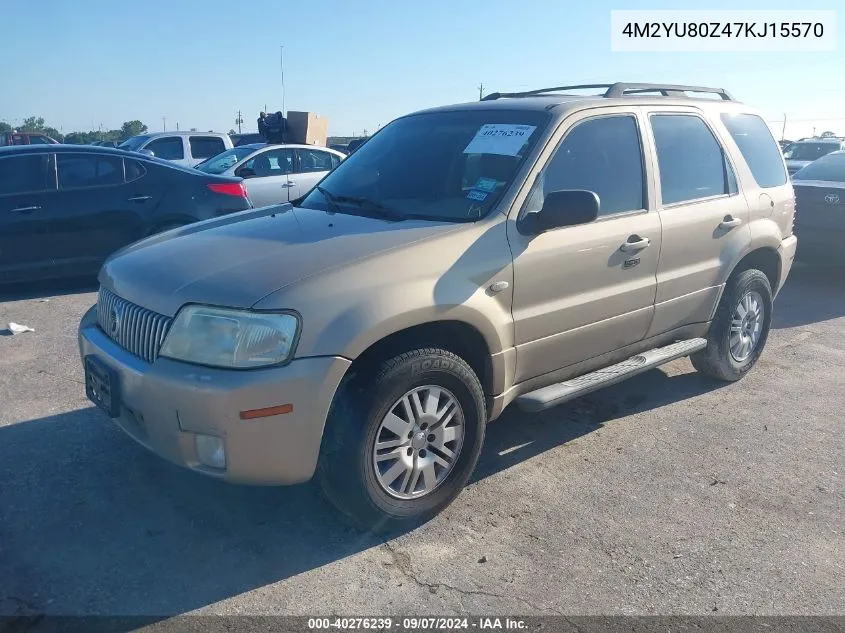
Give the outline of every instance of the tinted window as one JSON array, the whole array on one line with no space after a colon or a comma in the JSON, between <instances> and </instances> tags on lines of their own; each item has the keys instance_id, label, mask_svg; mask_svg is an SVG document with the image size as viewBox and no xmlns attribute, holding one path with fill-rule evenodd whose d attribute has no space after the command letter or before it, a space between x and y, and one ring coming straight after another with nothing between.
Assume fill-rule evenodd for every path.
<instances>
[{"instance_id":1,"label":"tinted window","mask_svg":"<svg viewBox=\"0 0 845 633\"><path fill-rule=\"evenodd\" d=\"M493 109L473 109L429 112L402 117L392 122L371 137L326 177L320 187L334 196L335 203L322 191L314 188L299 204L306 207L356 214L378 213L380 205L402 216L450 221L474 221L489 214L512 183L516 174L547 126L550 116L546 111ZM471 166L476 177L473 181L465 176Z\"/></svg>"},{"instance_id":2,"label":"tinted window","mask_svg":"<svg viewBox=\"0 0 845 633\"><path fill-rule=\"evenodd\" d=\"M781 152L767 124L759 116L748 114L732 114L722 113L721 119L736 143L758 185L763 188L780 186L787 182L787 176L783 163Z\"/></svg>"},{"instance_id":3,"label":"tinted window","mask_svg":"<svg viewBox=\"0 0 845 633\"><path fill-rule=\"evenodd\" d=\"M293 169L294 159L293 150L285 149L267 150L244 163L243 167L251 169L256 177L278 176L293 173Z\"/></svg>"},{"instance_id":4,"label":"tinted window","mask_svg":"<svg viewBox=\"0 0 845 633\"><path fill-rule=\"evenodd\" d=\"M569 189L583 189L595 192L600 200L600 215L645 209L643 168L640 136L635 118L631 116L615 116L594 119L579 123L568 133L541 174L540 181L532 193L526 211L538 211L542 206L544 197L554 191Z\"/></svg>"},{"instance_id":5,"label":"tinted window","mask_svg":"<svg viewBox=\"0 0 845 633\"><path fill-rule=\"evenodd\" d=\"M48 189L48 178L49 154L32 154L28 155L0 158L0 195L41 191Z\"/></svg>"},{"instance_id":6,"label":"tinted window","mask_svg":"<svg viewBox=\"0 0 845 633\"><path fill-rule=\"evenodd\" d=\"M650 116L654 136L659 166L663 204L671 204L735 192L735 182L722 148L705 123L699 117L688 115L659 115Z\"/></svg>"},{"instance_id":7,"label":"tinted window","mask_svg":"<svg viewBox=\"0 0 845 633\"><path fill-rule=\"evenodd\" d=\"M143 164L138 161L128 159L124 161L125 169L125 181L130 182L138 179L142 177L146 174L146 169Z\"/></svg>"},{"instance_id":8,"label":"tinted window","mask_svg":"<svg viewBox=\"0 0 845 633\"><path fill-rule=\"evenodd\" d=\"M64 190L91 187L99 187L120 184L124 181L122 158L109 156L99 156L91 154L63 154L57 154L57 167L59 188Z\"/></svg>"},{"instance_id":9,"label":"tinted window","mask_svg":"<svg viewBox=\"0 0 845 633\"><path fill-rule=\"evenodd\" d=\"M333 155L330 155L332 169L336 167L340 164L341 160L342 159L338 156L331 154Z\"/></svg>"},{"instance_id":10,"label":"tinted window","mask_svg":"<svg viewBox=\"0 0 845 633\"><path fill-rule=\"evenodd\" d=\"M332 161L332 155L326 152L316 150L302 149L298 149L297 152L299 159L299 172L313 172L328 171L333 168Z\"/></svg>"},{"instance_id":11,"label":"tinted window","mask_svg":"<svg viewBox=\"0 0 845 633\"><path fill-rule=\"evenodd\" d=\"M829 154L808 165L793 175L793 180L815 180L826 181L845 182L845 152L838 152Z\"/></svg>"},{"instance_id":12,"label":"tinted window","mask_svg":"<svg viewBox=\"0 0 845 633\"><path fill-rule=\"evenodd\" d=\"M183 143L181 137L162 137L152 141L144 148L153 152L156 157L166 160L179 160L184 158Z\"/></svg>"},{"instance_id":13,"label":"tinted window","mask_svg":"<svg viewBox=\"0 0 845 633\"><path fill-rule=\"evenodd\" d=\"M822 142L818 143L810 142L802 142L791 145L784 153L784 157L788 160L813 161L832 152L840 149L840 144L831 142Z\"/></svg>"},{"instance_id":14,"label":"tinted window","mask_svg":"<svg viewBox=\"0 0 845 633\"><path fill-rule=\"evenodd\" d=\"M51 142L48 138L43 136L34 135L29 137L30 144L51 144Z\"/></svg>"},{"instance_id":15,"label":"tinted window","mask_svg":"<svg viewBox=\"0 0 845 633\"><path fill-rule=\"evenodd\" d=\"M224 142L220 137L197 137L191 136L189 141L193 158L208 158L216 155L226 150Z\"/></svg>"}]
</instances>

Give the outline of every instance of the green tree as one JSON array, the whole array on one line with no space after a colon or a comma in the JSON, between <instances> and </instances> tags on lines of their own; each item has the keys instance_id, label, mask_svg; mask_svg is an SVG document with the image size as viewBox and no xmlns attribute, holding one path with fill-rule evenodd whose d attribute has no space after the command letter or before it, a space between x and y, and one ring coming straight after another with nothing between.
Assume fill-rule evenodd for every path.
<instances>
[{"instance_id":1,"label":"green tree","mask_svg":"<svg viewBox=\"0 0 845 633\"><path fill-rule=\"evenodd\" d=\"M119 132L119 139L108 139L111 140L126 140L129 138L145 133L149 128L139 120L133 120L131 121L127 121L123 123Z\"/></svg>"},{"instance_id":2,"label":"green tree","mask_svg":"<svg viewBox=\"0 0 845 633\"><path fill-rule=\"evenodd\" d=\"M12 129L11 125L5 121L0 121L0 133L5 132L10 132Z\"/></svg>"},{"instance_id":3,"label":"green tree","mask_svg":"<svg viewBox=\"0 0 845 633\"><path fill-rule=\"evenodd\" d=\"M19 129L22 132L39 132L44 130L45 120L43 117L38 117L32 116L24 119Z\"/></svg>"}]
</instances>

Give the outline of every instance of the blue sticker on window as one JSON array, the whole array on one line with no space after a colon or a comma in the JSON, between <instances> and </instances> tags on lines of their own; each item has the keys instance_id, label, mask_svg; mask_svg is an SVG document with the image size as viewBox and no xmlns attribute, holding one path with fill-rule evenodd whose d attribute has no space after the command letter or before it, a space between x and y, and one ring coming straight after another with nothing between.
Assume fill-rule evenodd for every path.
<instances>
[{"instance_id":1,"label":"blue sticker on window","mask_svg":"<svg viewBox=\"0 0 845 633\"><path fill-rule=\"evenodd\" d=\"M484 201L487 197L489 193L472 189L467 196L467 199L471 200L480 201L478 202Z\"/></svg>"},{"instance_id":2,"label":"blue sticker on window","mask_svg":"<svg viewBox=\"0 0 845 633\"><path fill-rule=\"evenodd\" d=\"M474 188L482 191L491 192L495 190L498 182L494 179L481 177L474 186Z\"/></svg>"}]
</instances>

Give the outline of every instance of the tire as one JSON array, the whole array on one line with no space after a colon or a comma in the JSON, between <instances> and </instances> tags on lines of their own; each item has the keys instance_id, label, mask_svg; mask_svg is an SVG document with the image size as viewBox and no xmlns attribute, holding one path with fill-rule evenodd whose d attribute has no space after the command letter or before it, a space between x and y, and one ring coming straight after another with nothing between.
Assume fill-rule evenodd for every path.
<instances>
[{"instance_id":1,"label":"tire","mask_svg":"<svg viewBox=\"0 0 845 633\"><path fill-rule=\"evenodd\" d=\"M478 377L463 359L444 349L426 348L404 353L382 362L372 371L353 378L340 386L329 413L318 468L318 477L325 495L357 528L381 532L404 528L427 521L448 506L461 492L475 468L483 443L487 418L484 393ZM407 404L416 399L425 410L425 415L410 416L402 401L407 396ZM441 417L431 416L438 409L445 412ZM376 450L377 439L387 448ZM400 473L394 481L389 475L394 472Z\"/></svg>"},{"instance_id":2,"label":"tire","mask_svg":"<svg viewBox=\"0 0 845 633\"><path fill-rule=\"evenodd\" d=\"M765 346L770 329L773 303L771 286L766 275L757 269L746 269L734 275L729 279L707 336L707 348L690 356L692 363L697 371L720 380L732 382L739 380L755 365ZM761 318L747 320L741 316L740 303L750 297L751 303L746 302L742 309L752 306L750 313L754 314L753 306L757 303L762 311ZM750 350L743 348L732 348L732 343L739 341L752 341ZM756 342L746 333L758 331ZM732 325L740 330L732 332ZM734 324L735 312L738 323ZM759 331L755 326L759 322Z\"/></svg>"}]
</instances>

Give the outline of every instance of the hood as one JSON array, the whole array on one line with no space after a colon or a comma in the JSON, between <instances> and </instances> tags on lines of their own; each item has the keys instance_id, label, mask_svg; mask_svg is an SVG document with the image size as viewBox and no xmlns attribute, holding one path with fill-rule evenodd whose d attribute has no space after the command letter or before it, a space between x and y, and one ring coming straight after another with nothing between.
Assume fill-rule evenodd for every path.
<instances>
[{"instance_id":1,"label":"hood","mask_svg":"<svg viewBox=\"0 0 845 633\"><path fill-rule=\"evenodd\" d=\"M389 222L384 220L295 207L288 205L259 209L182 227L144 240L116 253L103 266L100 273L100 283L127 300L170 317L185 303L199 303L247 309L267 295L318 273L412 243L456 230L460 224L442 222L416 221Z\"/></svg>"}]
</instances>

